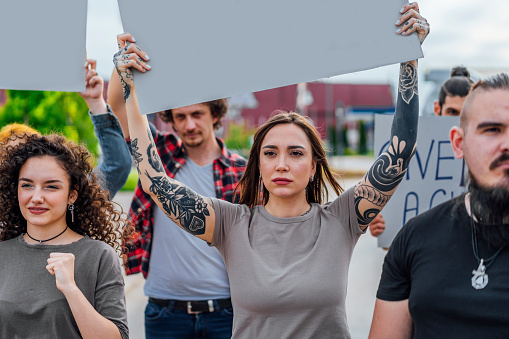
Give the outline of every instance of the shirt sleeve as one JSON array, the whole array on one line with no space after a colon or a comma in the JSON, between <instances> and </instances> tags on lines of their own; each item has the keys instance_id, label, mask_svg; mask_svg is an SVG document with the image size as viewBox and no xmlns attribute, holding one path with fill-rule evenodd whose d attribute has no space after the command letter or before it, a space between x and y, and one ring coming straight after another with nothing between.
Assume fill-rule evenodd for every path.
<instances>
[{"instance_id":1,"label":"shirt sleeve","mask_svg":"<svg viewBox=\"0 0 509 339\"><path fill-rule=\"evenodd\" d=\"M108 104L108 113L97 115L90 115L99 144L102 152L101 161L98 166L94 169L94 173L98 176L102 187L109 190L111 199L120 190L127 180L131 169L131 157L127 146L118 120L113 114Z\"/></svg>"},{"instance_id":2,"label":"shirt sleeve","mask_svg":"<svg viewBox=\"0 0 509 339\"><path fill-rule=\"evenodd\" d=\"M409 260L410 260L410 255L408 252L408 237L409 229L411 229L411 221L409 221L400 231L393 241L384 261L382 273L376 297L379 299L387 301L399 301L408 299L411 291L411 280Z\"/></svg>"},{"instance_id":3,"label":"shirt sleeve","mask_svg":"<svg viewBox=\"0 0 509 339\"><path fill-rule=\"evenodd\" d=\"M216 217L215 218L215 226L213 238L211 245L217 248L222 253L227 238L234 225L239 222L241 218L245 217L246 213L250 215L250 211L246 205L241 205L235 204L215 198L211 198L213 204Z\"/></svg>"},{"instance_id":4,"label":"shirt sleeve","mask_svg":"<svg viewBox=\"0 0 509 339\"><path fill-rule=\"evenodd\" d=\"M95 291L95 298L94 307L102 316L111 321L116 325L123 339L129 339L129 334L127 320L127 315L124 290L124 282L120 262L113 248L109 247L105 250L100 258L99 270L97 279L97 283Z\"/></svg>"},{"instance_id":5,"label":"shirt sleeve","mask_svg":"<svg viewBox=\"0 0 509 339\"><path fill-rule=\"evenodd\" d=\"M355 185L339 195L335 200L324 205L324 208L330 213L338 218L340 222L340 224L344 226L352 237L352 239L358 239L360 235L364 233L360 228L358 223L358 219L356 213L354 198L354 193Z\"/></svg>"}]
</instances>

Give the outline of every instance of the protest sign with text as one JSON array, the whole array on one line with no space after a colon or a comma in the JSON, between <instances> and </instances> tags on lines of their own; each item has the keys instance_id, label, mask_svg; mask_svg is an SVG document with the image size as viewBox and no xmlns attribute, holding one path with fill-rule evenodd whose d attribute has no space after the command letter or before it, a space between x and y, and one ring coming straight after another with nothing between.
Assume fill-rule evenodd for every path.
<instances>
[{"instance_id":1,"label":"protest sign with text","mask_svg":"<svg viewBox=\"0 0 509 339\"><path fill-rule=\"evenodd\" d=\"M452 126L459 125L459 117L431 116L429 117L420 117L419 122L416 153L411 160L406 174L391 199L381 212L386 224L386 229L378 238L378 247L389 247L398 232L408 220L423 212L464 192L468 183L467 172L464 161L455 157L449 139L449 132ZM388 148L392 120L392 115L377 115L375 117L375 134L374 141L375 157Z\"/></svg>"}]
</instances>

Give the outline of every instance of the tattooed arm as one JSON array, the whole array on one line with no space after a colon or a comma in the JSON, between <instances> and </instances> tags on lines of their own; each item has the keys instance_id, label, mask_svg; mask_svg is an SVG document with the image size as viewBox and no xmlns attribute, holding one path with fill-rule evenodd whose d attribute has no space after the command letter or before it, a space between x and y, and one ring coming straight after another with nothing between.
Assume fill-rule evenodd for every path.
<instances>
[{"instance_id":1,"label":"tattooed arm","mask_svg":"<svg viewBox=\"0 0 509 339\"><path fill-rule=\"evenodd\" d=\"M133 79L132 67L143 73L151 68L145 63L149 59L140 48L134 44L135 40L130 34L122 34L117 36L120 51L114 56L114 62L123 90L123 96L127 113L128 126L131 139L132 156L137 166L142 186L145 192L149 194L161 209L178 225L188 232L210 243L213 237L215 222L215 215L212 203L209 199L205 198L179 182L168 177L165 172L159 156L145 115L140 115ZM132 43L126 47L126 42Z\"/></svg>"},{"instance_id":2,"label":"tattooed arm","mask_svg":"<svg viewBox=\"0 0 509 339\"><path fill-rule=\"evenodd\" d=\"M419 109L419 101L417 83L417 61L401 63L400 70L397 104L392 126L390 144L387 151L381 154L364 177L355 187L354 197L357 216L360 228L364 230L386 204L403 178L410 160L416 149L417 126ZM417 3L410 3L402 8L402 15L398 21L399 27L397 33L403 35L408 35L414 31L418 32L419 38L422 43L429 32L429 26L426 20L419 15ZM415 23L417 19L422 23Z\"/></svg>"}]
</instances>

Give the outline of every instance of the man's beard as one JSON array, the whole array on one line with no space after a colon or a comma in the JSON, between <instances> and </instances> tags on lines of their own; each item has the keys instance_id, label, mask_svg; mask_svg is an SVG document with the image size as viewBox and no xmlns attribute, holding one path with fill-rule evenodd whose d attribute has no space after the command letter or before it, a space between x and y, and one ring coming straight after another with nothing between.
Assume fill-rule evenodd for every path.
<instances>
[{"instance_id":1,"label":"man's beard","mask_svg":"<svg viewBox=\"0 0 509 339\"><path fill-rule=\"evenodd\" d=\"M502 245L509 244L509 189L505 187L482 187L469 170L469 176L470 182L469 186L471 211L477 220L475 224L478 232L481 236L493 246L498 247Z\"/></svg>"}]
</instances>

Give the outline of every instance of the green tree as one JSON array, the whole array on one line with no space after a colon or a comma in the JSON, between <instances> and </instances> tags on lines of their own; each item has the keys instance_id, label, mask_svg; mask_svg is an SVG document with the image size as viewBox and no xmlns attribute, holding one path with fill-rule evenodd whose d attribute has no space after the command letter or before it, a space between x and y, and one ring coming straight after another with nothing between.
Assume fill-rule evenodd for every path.
<instances>
[{"instance_id":1,"label":"green tree","mask_svg":"<svg viewBox=\"0 0 509 339\"><path fill-rule=\"evenodd\" d=\"M230 149L234 149L238 150L243 155L247 154L251 146L251 136L254 134L255 130L249 129L246 124L238 125L234 123L230 123L228 126L228 132L225 141L226 146Z\"/></svg>"},{"instance_id":2,"label":"green tree","mask_svg":"<svg viewBox=\"0 0 509 339\"><path fill-rule=\"evenodd\" d=\"M10 90L7 93L8 99L6 103L0 110L0 127L12 123L25 123L44 134L57 132L76 142L84 143L89 150L96 156L98 155L98 142L94 132L93 125L88 115L88 108L84 100L80 97L78 93L68 92L32 91Z\"/></svg>"}]
</instances>

